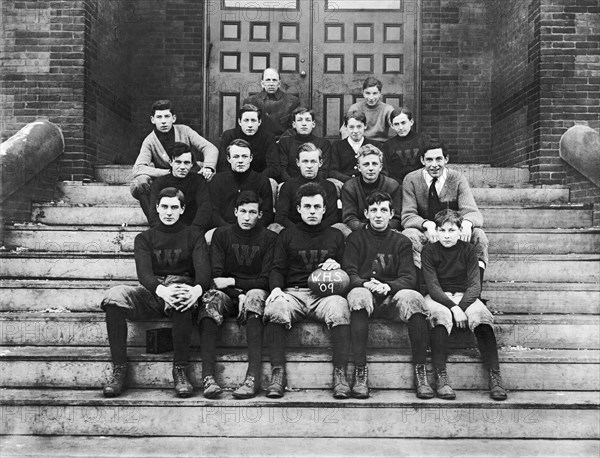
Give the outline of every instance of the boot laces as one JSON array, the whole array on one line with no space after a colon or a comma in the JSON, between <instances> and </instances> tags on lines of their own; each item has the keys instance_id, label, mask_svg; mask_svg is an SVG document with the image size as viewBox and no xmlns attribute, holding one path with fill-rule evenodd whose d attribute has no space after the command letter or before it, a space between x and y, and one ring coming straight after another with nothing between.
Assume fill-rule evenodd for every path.
<instances>
[{"instance_id":1,"label":"boot laces","mask_svg":"<svg viewBox=\"0 0 600 458\"><path fill-rule=\"evenodd\" d=\"M415 371L417 379L419 385L428 384L427 379L426 368L424 364L419 364L415 366Z\"/></svg>"},{"instance_id":2,"label":"boot laces","mask_svg":"<svg viewBox=\"0 0 600 458\"><path fill-rule=\"evenodd\" d=\"M110 384L114 384L119 383L121 379L125 376L127 368L126 365L114 365L113 370L110 381L109 382Z\"/></svg>"},{"instance_id":3,"label":"boot laces","mask_svg":"<svg viewBox=\"0 0 600 458\"><path fill-rule=\"evenodd\" d=\"M356 368L356 372L355 376L356 380L356 384L362 385L366 385L367 384L368 374L368 368L365 364L365 366L359 366Z\"/></svg>"},{"instance_id":4,"label":"boot laces","mask_svg":"<svg viewBox=\"0 0 600 458\"><path fill-rule=\"evenodd\" d=\"M494 369L490 369L489 371L490 381L492 387L499 386L497 387L503 388L502 385L502 378L500 373L499 370Z\"/></svg>"}]
</instances>

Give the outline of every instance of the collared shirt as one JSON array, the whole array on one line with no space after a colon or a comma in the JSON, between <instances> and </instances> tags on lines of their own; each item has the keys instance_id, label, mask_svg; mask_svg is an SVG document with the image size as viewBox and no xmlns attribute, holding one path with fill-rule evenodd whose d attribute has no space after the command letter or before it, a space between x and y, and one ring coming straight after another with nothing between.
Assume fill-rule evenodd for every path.
<instances>
[{"instance_id":1,"label":"collared shirt","mask_svg":"<svg viewBox=\"0 0 600 458\"><path fill-rule=\"evenodd\" d=\"M448 170L445 166L442 174L437 180L435 187L438 194L439 195L445 183L448 174ZM425 168L424 167L422 172L427 186L428 189L433 181L433 177L429 174Z\"/></svg>"},{"instance_id":2,"label":"collared shirt","mask_svg":"<svg viewBox=\"0 0 600 458\"><path fill-rule=\"evenodd\" d=\"M361 142L356 142L351 139L351 137L347 137L347 140L350 145L356 154L358 153L358 151L363 144L365 139L363 136L360 141Z\"/></svg>"}]
</instances>

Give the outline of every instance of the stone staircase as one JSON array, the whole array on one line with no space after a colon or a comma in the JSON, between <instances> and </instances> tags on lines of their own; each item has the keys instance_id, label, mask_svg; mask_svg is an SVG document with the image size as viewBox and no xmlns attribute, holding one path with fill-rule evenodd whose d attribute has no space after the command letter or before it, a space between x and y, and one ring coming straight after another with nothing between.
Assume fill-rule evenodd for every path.
<instances>
[{"instance_id":1,"label":"stone staircase","mask_svg":"<svg viewBox=\"0 0 600 458\"><path fill-rule=\"evenodd\" d=\"M42 454L46 456L128 454L133 455L300 456L546 455L598 455L600 451L600 229L592 226L592 208L569 204L568 188L532 186L526 168L496 168L478 165L456 165L469 179L486 222L491 257L483 294L495 316L503 375L509 392L509 400L500 403L489 400L486 379L472 335L454 334L448 371L457 393L457 401L421 400L415 398L406 326L382 321L370 322L370 399L338 401L331 397L330 339L322 324L305 322L290 331L288 357L289 391L282 400L270 400L261 395L248 401L234 400L229 392L217 400L205 400L199 392L191 399L177 399L172 391L171 354L145 354L145 330L170 325L167 321L155 320L129 325L130 389L122 398L104 399L100 389L111 368L103 313L97 307L105 290L115 284L136 282L132 239L146 226L143 214L124 185L129 168L108 166L97 169L97 183L60 183L61 201L35 203L30 221L8 226L0 262L0 403L2 456ZM245 331L232 319L223 325L217 364L217 378L229 390L242 381L245 371ZM199 353L194 352L191 379L199 388L201 379ZM270 369L266 354L263 369L265 378Z\"/></svg>"}]
</instances>

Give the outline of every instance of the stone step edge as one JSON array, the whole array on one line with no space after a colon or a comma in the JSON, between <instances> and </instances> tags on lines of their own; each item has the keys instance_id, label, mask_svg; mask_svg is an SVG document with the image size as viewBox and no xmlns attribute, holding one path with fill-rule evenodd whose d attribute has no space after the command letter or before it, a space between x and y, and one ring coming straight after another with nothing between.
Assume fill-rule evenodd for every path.
<instances>
[{"instance_id":1,"label":"stone step edge","mask_svg":"<svg viewBox=\"0 0 600 458\"><path fill-rule=\"evenodd\" d=\"M0 361L75 361L79 363L94 361L110 361L110 350L108 345L91 347L71 346L37 347L33 346L0 346ZM559 363L578 364L600 364L600 350L536 349L507 349L502 347L498 350L500 363L524 363L555 364ZM302 348L286 347L286 356L287 362L321 363L331 361L331 350L327 348ZM408 348L400 349L373 349L368 352L370 364L381 363L412 363L412 354ZM128 357L129 363L140 362L171 363L173 352L167 352L159 354L147 354L144 347L128 347ZM477 349L453 349L448 356L448 363L482 363ZM246 348L222 348L217 347L217 362L247 362ZM199 352L193 346L189 362L197 362L201 361ZM262 361L268 361L268 351L264 351Z\"/></svg>"}]
</instances>

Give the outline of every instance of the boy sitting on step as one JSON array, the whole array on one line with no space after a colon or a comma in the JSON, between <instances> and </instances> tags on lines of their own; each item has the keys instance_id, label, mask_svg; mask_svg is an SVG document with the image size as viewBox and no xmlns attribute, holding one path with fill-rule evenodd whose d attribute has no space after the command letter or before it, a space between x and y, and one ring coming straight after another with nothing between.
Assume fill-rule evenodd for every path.
<instances>
[{"instance_id":1,"label":"boy sitting on step","mask_svg":"<svg viewBox=\"0 0 600 458\"><path fill-rule=\"evenodd\" d=\"M496 339L493 328L493 316L486 306L478 299L481 289L478 260L475 247L469 243L459 239L463 220L459 213L453 210L447 209L436 214L434 220L439 241L425 245L421 254L422 270L428 293L424 298L429 311L429 319L433 329L431 337L432 358L435 374L437 396L444 399L455 399L455 394L450 384L446 369L446 363L449 338L454 322L459 329L468 328L475 334L482 360L489 376L490 397L495 400L504 400L508 397L503 385L500 372Z\"/></svg>"}]
</instances>

